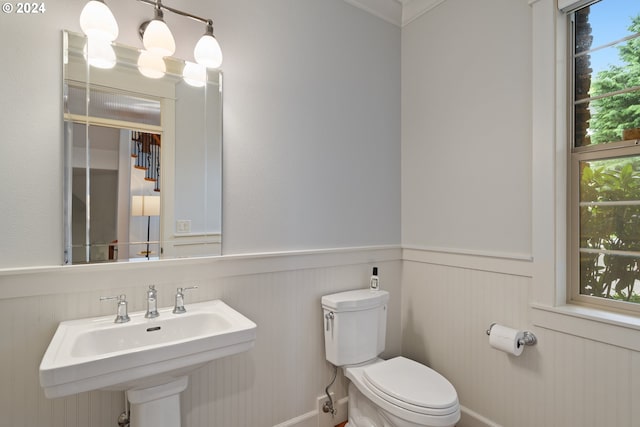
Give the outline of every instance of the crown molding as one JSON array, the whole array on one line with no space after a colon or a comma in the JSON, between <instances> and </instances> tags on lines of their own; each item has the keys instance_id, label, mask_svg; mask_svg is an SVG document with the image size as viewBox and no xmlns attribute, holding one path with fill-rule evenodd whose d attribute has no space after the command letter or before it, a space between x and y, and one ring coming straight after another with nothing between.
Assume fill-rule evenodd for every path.
<instances>
[{"instance_id":1,"label":"crown molding","mask_svg":"<svg viewBox=\"0 0 640 427\"><path fill-rule=\"evenodd\" d=\"M436 7L446 0L399 0L403 3L402 14L402 26L404 26Z\"/></svg>"},{"instance_id":2,"label":"crown molding","mask_svg":"<svg viewBox=\"0 0 640 427\"><path fill-rule=\"evenodd\" d=\"M445 1L446 0L343 0L347 3L350 4L399 27L403 27L417 18Z\"/></svg>"},{"instance_id":3,"label":"crown molding","mask_svg":"<svg viewBox=\"0 0 640 427\"><path fill-rule=\"evenodd\" d=\"M397 0L344 0L346 3L363 10L383 20L398 26L402 26L402 3Z\"/></svg>"}]
</instances>

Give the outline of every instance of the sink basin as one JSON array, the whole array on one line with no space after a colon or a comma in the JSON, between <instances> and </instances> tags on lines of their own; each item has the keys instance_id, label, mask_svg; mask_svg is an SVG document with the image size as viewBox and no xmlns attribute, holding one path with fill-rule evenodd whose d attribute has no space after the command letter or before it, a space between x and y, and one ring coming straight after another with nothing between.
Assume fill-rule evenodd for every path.
<instances>
[{"instance_id":1,"label":"sink basin","mask_svg":"<svg viewBox=\"0 0 640 427\"><path fill-rule=\"evenodd\" d=\"M172 314L172 308L159 309L160 316L152 319L144 318L144 312L131 313L129 322L122 324L114 324L114 316L108 316L60 322L41 363L40 368L40 383L47 398L54 398L97 389L118 390L151 387L167 383L212 360L251 349L256 339L256 324L221 301L213 300L207 302L188 304L186 314Z\"/></svg>"}]
</instances>

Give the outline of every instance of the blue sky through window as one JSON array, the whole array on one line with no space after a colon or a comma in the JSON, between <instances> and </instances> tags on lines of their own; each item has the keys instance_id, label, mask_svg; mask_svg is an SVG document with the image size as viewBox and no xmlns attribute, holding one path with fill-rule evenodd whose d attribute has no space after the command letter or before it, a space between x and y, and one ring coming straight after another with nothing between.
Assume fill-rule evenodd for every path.
<instances>
[{"instance_id":1,"label":"blue sky through window","mask_svg":"<svg viewBox=\"0 0 640 427\"><path fill-rule=\"evenodd\" d=\"M593 41L592 46L594 48L625 37L631 34L628 29L631 23L631 19L636 16L640 15L640 0L603 0L591 6L589 18L592 28ZM591 63L594 74L600 71L608 69L610 65L621 65L622 63L618 55L618 49L614 47L601 50L596 54L591 54Z\"/></svg>"}]
</instances>

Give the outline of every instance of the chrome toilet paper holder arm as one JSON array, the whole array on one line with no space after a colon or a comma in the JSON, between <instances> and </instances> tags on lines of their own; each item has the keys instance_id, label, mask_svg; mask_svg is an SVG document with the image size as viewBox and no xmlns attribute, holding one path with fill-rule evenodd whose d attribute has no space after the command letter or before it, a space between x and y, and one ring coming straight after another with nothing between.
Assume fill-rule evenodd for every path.
<instances>
[{"instance_id":1,"label":"chrome toilet paper holder arm","mask_svg":"<svg viewBox=\"0 0 640 427\"><path fill-rule=\"evenodd\" d=\"M522 346L524 345L528 346L532 346L536 344L537 343L537 339L535 335L531 332L529 331L525 331L523 332L523 336L522 338L518 340L518 344ZM498 323L494 322L489 327L486 331L486 334L489 335L491 334L491 328Z\"/></svg>"}]
</instances>

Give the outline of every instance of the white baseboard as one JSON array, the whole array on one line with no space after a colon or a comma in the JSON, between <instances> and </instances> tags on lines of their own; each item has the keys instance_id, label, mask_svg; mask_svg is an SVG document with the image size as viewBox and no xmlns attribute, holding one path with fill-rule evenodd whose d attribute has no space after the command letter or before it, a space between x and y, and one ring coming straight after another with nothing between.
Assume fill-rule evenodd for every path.
<instances>
[{"instance_id":1,"label":"white baseboard","mask_svg":"<svg viewBox=\"0 0 640 427\"><path fill-rule=\"evenodd\" d=\"M274 427L315 427L317 424L318 412L316 410L311 411L273 426Z\"/></svg>"},{"instance_id":2,"label":"white baseboard","mask_svg":"<svg viewBox=\"0 0 640 427\"><path fill-rule=\"evenodd\" d=\"M460 421L456 427L502 427L502 426L494 422L472 410L461 405L462 416Z\"/></svg>"},{"instance_id":3,"label":"white baseboard","mask_svg":"<svg viewBox=\"0 0 640 427\"><path fill-rule=\"evenodd\" d=\"M333 403L337 411L335 416L322 412L322 406L327 399L325 395L317 398L317 409L306 413L288 420L272 427L333 427L338 424L347 420L348 397L345 397ZM462 416L456 427L503 427L474 411L461 405L461 410Z\"/></svg>"},{"instance_id":4,"label":"white baseboard","mask_svg":"<svg viewBox=\"0 0 640 427\"><path fill-rule=\"evenodd\" d=\"M327 398L326 396L320 396L317 400L317 409L298 416L278 424L272 427L332 427L347 420L348 396L333 402L336 410L335 416L322 412L322 407Z\"/></svg>"}]
</instances>

